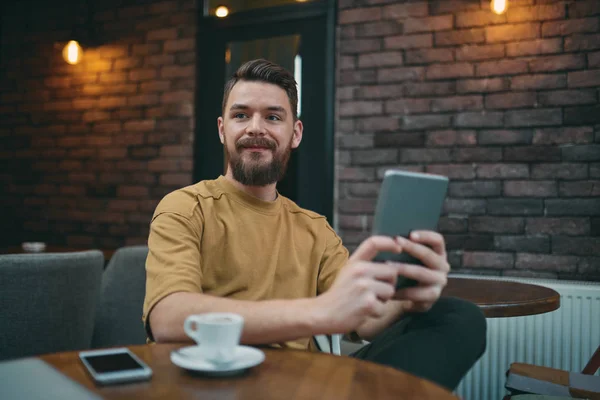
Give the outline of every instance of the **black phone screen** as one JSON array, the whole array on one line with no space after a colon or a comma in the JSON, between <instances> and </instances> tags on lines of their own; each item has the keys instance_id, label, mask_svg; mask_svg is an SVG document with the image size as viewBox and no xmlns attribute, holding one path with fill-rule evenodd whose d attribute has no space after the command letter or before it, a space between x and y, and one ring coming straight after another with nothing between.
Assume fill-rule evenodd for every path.
<instances>
[{"instance_id":1,"label":"black phone screen","mask_svg":"<svg viewBox=\"0 0 600 400\"><path fill-rule=\"evenodd\" d=\"M93 369L98 373L107 373L128 370L138 370L144 368L136 360L126 353L120 353L116 354L111 354L87 356L84 357Z\"/></svg>"}]
</instances>

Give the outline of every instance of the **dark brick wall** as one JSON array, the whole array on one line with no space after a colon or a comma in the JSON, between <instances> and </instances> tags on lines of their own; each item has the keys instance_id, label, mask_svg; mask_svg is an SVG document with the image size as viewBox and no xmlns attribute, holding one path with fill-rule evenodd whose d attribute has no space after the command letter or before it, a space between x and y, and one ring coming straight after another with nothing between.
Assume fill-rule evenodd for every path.
<instances>
[{"instance_id":1,"label":"dark brick wall","mask_svg":"<svg viewBox=\"0 0 600 400\"><path fill-rule=\"evenodd\" d=\"M506 14L498 16L490 11L488 0L435 0L425 1L339 0L337 107L338 227L347 245L352 248L369 234L376 196L384 171L390 167L448 175L452 179L439 230L444 233L453 268L458 271L521 276L600 280L600 3L596 0L559 1L545 0L512 0Z\"/></svg>"},{"instance_id":2,"label":"dark brick wall","mask_svg":"<svg viewBox=\"0 0 600 400\"><path fill-rule=\"evenodd\" d=\"M25 240L44 240L50 243L82 247L114 248L127 244L145 243L151 214L161 197L175 188L191 183L195 58L196 4L193 0L179 1L96 1L93 18L101 45L84 51L83 63L72 66L63 61L58 43L69 39L71 24L70 12L79 2L47 2L29 0L4 5L2 23L2 43L0 59L0 196L4 210L0 218L0 245L15 244Z\"/></svg>"}]
</instances>

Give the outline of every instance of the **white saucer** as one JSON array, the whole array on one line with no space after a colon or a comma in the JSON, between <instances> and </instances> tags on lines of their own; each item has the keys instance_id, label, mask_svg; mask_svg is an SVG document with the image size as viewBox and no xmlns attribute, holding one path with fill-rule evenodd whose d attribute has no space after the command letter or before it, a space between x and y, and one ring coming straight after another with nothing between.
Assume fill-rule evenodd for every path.
<instances>
[{"instance_id":1,"label":"white saucer","mask_svg":"<svg viewBox=\"0 0 600 400\"><path fill-rule=\"evenodd\" d=\"M209 361L203 357L203 349L198 345L181 348L177 351L171 352L170 357L171 361L176 365L187 370L193 371L212 376L228 376L240 374L250 368L258 365L264 361L266 355L261 350L247 346L237 346L235 350L235 355L234 360L226 364L220 364Z\"/></svg>"}]
</instances>

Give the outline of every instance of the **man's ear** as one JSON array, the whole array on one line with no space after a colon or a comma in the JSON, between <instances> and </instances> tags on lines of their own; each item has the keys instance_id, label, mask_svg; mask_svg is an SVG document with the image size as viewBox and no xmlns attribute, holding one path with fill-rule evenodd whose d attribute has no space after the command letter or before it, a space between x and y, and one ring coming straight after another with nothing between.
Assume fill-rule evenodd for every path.
<instances>
[{"instance_id":1,"label":"man's ear","mask_svg":"<svg viewBox=\"0 0 600 400\"><path fill-rule=\"evenodd\" d=\"M295 149L296 148L300 145L302 139L303 133L303 124L301 120L297 120L294 124L294 131L292 141L292 145L291 147Z\"/></svg>"},{"instance_id":2,"label":"man's ear","mask_svg":"<svg viewBox=\"0 0 600 400\"><path fill-rule=\"evenodd\" d=\"M217 118L218 128L218 132L221 143L224 144L224 121L222 116L221 116Z\"/></svg>"}]
</instances>

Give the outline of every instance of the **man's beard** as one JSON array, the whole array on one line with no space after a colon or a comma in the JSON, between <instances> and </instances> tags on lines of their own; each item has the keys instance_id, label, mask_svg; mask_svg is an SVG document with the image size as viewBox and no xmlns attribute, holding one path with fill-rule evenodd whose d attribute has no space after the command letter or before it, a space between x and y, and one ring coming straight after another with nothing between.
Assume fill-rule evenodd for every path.
<instances>
[{"instance_id":1,"label":"man's beard","mask_svg":"<svg viewBox=\"0 0 600 400\"><path fill-rule=\"evenodd\" d=\"M230 148L225 140L226 148L229 160L229 165L232 170L234 179L244 185L251 186L264 186L278 182L284 178L291 153L291 138L288 145L284 148L282 152L278 152L275 143L265 138L260 137L258 138L252 138L240 139L236 144L234 149ZM246 161L242 155L244 148L253 147L267 147L272 153L272 159L269 163L262 160L264 156L263 152L252 153L248 154L251 161Z\"/></svg>"}]
</instances>

